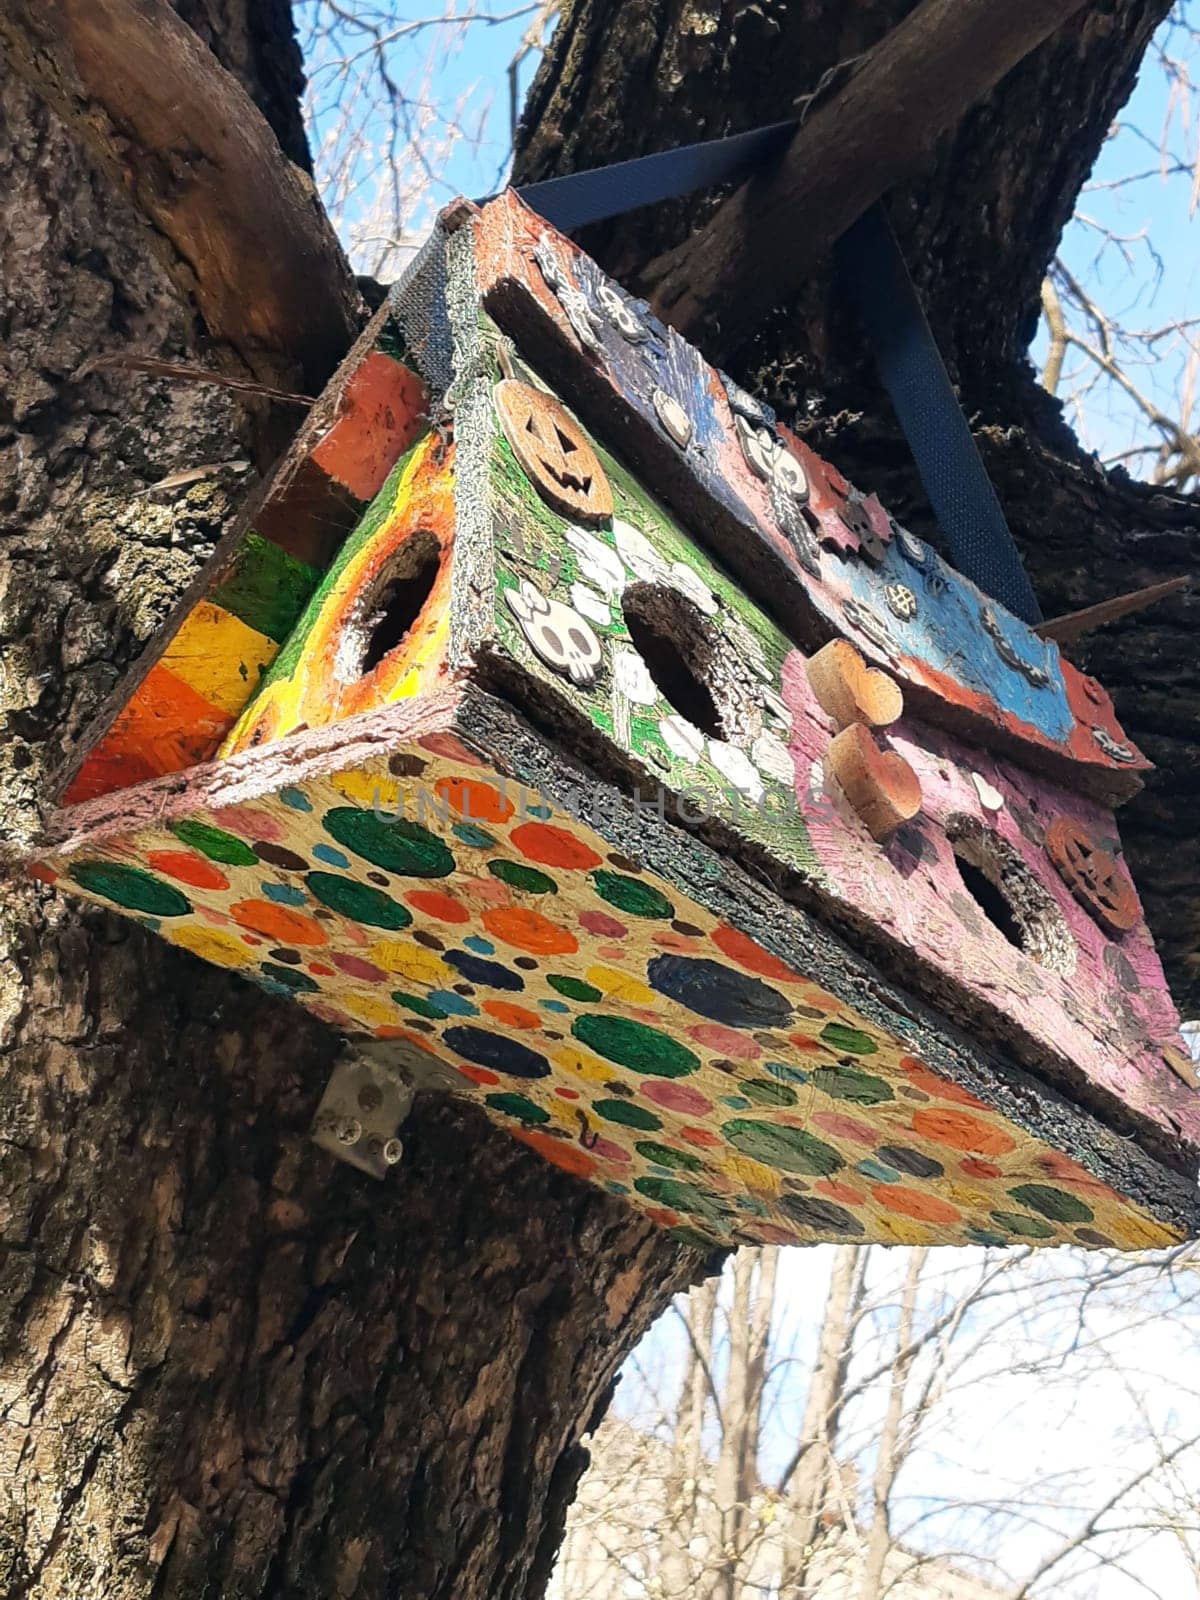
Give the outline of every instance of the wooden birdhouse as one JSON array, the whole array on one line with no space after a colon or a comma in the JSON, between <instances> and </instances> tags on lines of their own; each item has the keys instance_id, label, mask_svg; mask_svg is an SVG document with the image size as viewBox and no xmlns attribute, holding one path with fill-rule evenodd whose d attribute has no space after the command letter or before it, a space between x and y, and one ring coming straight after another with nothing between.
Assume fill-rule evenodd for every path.
<instances>
[{"instance_id":1,"label":"wooden birdhouse","mask_svg":"<svg viewBox=\"0 0 1200 1600\"><path fill-rule=\"evenodd\" d=\"M1113 807L1135 792L1148 764L1122 732L1107 694L823 461L510 194L482 208L455 207L343 366L275 480L210 563L77 762L36 872L283 996L399 1063L428 1063L539 1154L687 1235L708 1241L1158 1245L1198 1231L1194 1184L1200 1096L1118 838ZM346 1114L335 1136L352 1148L364 1131Z\"/></svg>"}]
</instances>

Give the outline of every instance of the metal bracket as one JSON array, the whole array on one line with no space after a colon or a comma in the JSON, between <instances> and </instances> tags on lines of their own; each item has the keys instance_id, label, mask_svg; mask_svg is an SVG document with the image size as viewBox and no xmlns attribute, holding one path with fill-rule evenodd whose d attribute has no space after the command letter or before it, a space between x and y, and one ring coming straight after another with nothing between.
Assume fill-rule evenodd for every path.
<instances>
[{"instance_id":1,"label":"metal bracket","mask_svg":"<svg viewBox=\"0 0 1200 1600\"><path fill-rule=\"evenodd\" d=\"M312 1140L333 1156L379 1179L403 1158L403 1146L397 1132L409 1114L416 1091L430 1089L448 1091L456 1086L453 1070L402 1041L367 1041L346 1047L334 1067L312 1122Z\"/></svg>"}]
</instances>

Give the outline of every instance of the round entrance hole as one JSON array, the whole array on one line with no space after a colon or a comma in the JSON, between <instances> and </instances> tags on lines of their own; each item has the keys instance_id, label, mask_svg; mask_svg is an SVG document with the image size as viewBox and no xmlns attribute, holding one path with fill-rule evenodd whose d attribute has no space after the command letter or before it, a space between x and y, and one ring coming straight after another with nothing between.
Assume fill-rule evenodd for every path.
<instances>
[{"instance_id":1,"label":"round entrance hole","mask_svg":"<svg viewBox=\"0 0 1200 1600\"><path fill-rule=\"evenodd\" d=\"M1066 976L1076 968L1076 947L1060 908L1011 844L967 815L948 818L945 829L962 885L984 917L1011 944L1050 971Z\"/></svg>"},{"instance_id":2,"label":"round entrance hole","mask_svg":"<svg viewBox=\"0 0 1200 1600\"><path fill-rule=\"evenodd\" d=\"M372 586L360 599L354 619L347 628L338 655L339 676L350 682L371 672L406 640L429 598L441 568L442 552L436 536L423 529L404 541Z\"/></svg>"},{"instance_id":3,"label":"round entrance hole","mask_svg":"<svg viewBox=\"0 0 1200 1600\"><path fill-rule=\"evenodd\" d=\"M641 657L654 684L673 710L707 737L741 743L756 735L761 719L749 678L728 643L688 596L664 584L640 583L627 587L622 596L622 610L632 644Z\"/></svg>"}]
</instances>

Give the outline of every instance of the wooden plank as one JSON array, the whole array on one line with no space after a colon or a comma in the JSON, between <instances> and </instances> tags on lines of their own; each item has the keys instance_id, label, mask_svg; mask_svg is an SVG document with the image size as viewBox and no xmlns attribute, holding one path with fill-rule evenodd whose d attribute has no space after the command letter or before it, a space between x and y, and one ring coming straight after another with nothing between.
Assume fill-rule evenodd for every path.
<instances>
[{"instance_id":1,"label":"wooden plank","mask_svg":"<svg viewBox=\"0 0 1200 1600\"><path fill-rule=\"evenodd\" d=\"M546 1159L643 1209L657 1224L712 1242L798 1243L853 1238L912 1244L1062 1242L1129 1249L1168 1244L1200 1228L1194 1185L1028 1074L981 1049L814 921L687 835L621 801L600 825L572 818L557 798L576 774L524 721L486 695L411 701L145 786L62 819L59 842L37 874L151 927L182 948L289 997L340 1031L432 1054L488 1113Z\"/></svg>"}]
</instances>

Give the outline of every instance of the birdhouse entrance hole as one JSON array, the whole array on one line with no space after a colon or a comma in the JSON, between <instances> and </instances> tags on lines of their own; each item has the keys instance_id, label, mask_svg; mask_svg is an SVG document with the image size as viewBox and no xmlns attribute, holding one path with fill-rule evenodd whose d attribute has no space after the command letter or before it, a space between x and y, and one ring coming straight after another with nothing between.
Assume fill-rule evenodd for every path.
<instances>
[{"instance_id":1,"label":"birdhouse entrance hole","mask_svg":"<svg viewBox=\"0 0 1200 1600\"><path fill-rule=\"evenodd\" d=\"M622 610L632 644L639 653L656 687L673 710L707 737L724 740L739 739L752 731L753 703L730 652L711 623L688 597L667 585L643 582L628 587L622 597Z\"/></svg>"},{"instance_id":2,"label":"birdhouse entrance hole","mask_svg":"<svg viewBox=\"0 0 1200 1600\"><path fill-rule=\"evenodd\" d=\"M1067 976L1074 969L1076 948L1062 914L1046 890L1007 842L982 827L974 818L960 817L949 819L946 830L962 885L985 917L1015 947L1050 970Z\"/></svg>"},{"instance_id":3,"label":"birdhouse entrance hole","mask_svg":"<svg viewBox=\"0 0 1200 1600\"><path fill-rule=\"evenodd\" d=\"M405 541L374 587L364 598L359 627L348 629L345 661L347 681L365 676L404 641L428 600L441 568L442 552L437 538L429 531L420 531Z\"/></svg>"}]
</instances>

